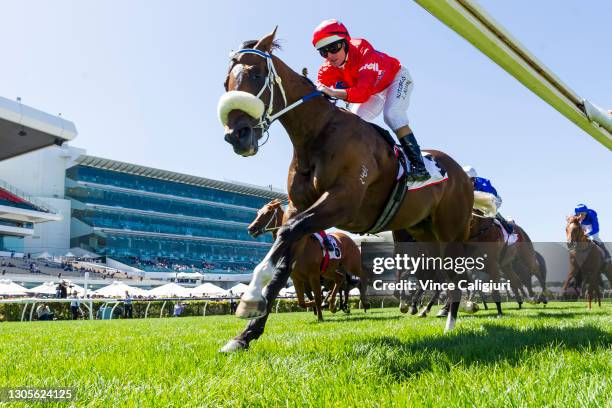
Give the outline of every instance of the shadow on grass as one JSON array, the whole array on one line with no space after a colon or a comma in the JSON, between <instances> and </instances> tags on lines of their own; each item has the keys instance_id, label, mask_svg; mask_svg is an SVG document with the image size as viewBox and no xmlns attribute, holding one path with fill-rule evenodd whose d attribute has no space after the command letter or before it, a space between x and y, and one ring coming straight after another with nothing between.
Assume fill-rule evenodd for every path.
<instances>
[{"instance_id":1,"label":"shadow on grass","mask_svg":"<svg viewBox=\"0 0 612 408\"><path fill-rule=\"evenodd\" d=\"M594 326L585 326L577 328L557 328L549 327L531 328L518 331L513 328L490 324L483 324L484 330L472 331L461 331L448 335L436 335L423 337L415 341L403 340L389 336L383 336L348 342L356 359L368 359L368 363L374 366L380 374L388 376L395 381L403 381L421 372L436 370L449 370L454 366L460 364L465 366L478 365L493 365L504 363L519 365L533 353L544 350L552 346L559 350L579 350L587 348L594 351L602 351L612 347L612 335Z\"/></svg>"},{"instance_id":2,"label":"shadow on grass","mask_svg":"<svg viewBox=\"0 0 612 408\"><path fill-rule=\"evenodd\" d=\"M607 312L605 309L589 311L573 312L566 312L539 310L532 309L522 314L522 311L516 310L512 311L504 310L504 312L513 312L511 313L504 313L502 320L506 318L528 318L532 319L547 318L555 318L572 319L585 317L593 317L604 316ZM459 313L458 322L464 319L486 319L496 317L496 312L489 310L490 311L479 312L472 314Z\"/></svg>"},{"instance_id":3,"label":"shadow on grass","mask_svg":"<svg viewBox=\"0 0 612 408\"><path fill-rule=\"evenodd\" d=\"M363 310L356 313L346 314L339 312L333 315L324 314L324 322L317 322L315 316L313 323L319 324L324 323L347 323L361 321L390 321L403 319L406 316L401 314L393 315L389 315L388 313L375 311L368 311L367 313L363 313Z\"/></svg>"}]
</instances>

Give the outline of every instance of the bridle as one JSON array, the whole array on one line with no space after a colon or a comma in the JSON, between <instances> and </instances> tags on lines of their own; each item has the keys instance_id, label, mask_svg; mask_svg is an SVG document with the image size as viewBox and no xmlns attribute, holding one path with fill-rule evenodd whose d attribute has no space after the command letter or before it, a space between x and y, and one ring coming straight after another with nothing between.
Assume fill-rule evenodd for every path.
<instances>
[{"instance_id":1,"label":"bridle","mask_svg":"<svg viewBox=\"0 0 612 408\"><path fill-rule=\"evenodd\" d=\"M252 127L261 129L262 133L266 133L266 139L259 147L264 145L269 140L269 135L268 130L272 123L282 115L314 97L323 95L321 91L316 90L292 103L288 105L285 91L282 84L282 79L278 74L275 68L272 55L259 50L247 48L236 51L230 54L230 58L235 58L237 54L251 54L259 56L266 60L267 70L266 78L264 84L260 90L255 96L261 100L261 96L267 88L270 93L270 100L268 106L264 111L256 126ZM274 104L274 91L275 85L278 86L284 103L284 108L272 115Z\"/></svg>"},{"instance_id":2,"label":"bridle","mask_svg":"<svg viewBox=\"0 0 612 408\"><path fill-rule=\"evenodd\" d=\"M581 248L579 244L582 242L585 243L592 243L582 232L582 236L586 239L581 242L580 237L581 237L580 232L582 228L578 222L573 221L569 224L577 224L577 227L573 228L573 229L570 233L569 239L567 245L569 251L579 252L583 252L587 250L591 249L591 245L586 245ZM574 230L578 230L578 236L574 241Z\"/></svg>"},{"instance_id":3,"label":"bridle","mask_svg":"<svg viewBox=\"0 0 612 408\"><path fill-rule=\"evenodd\" d=\"M271 232L276 230L280 228L281 226L277 224L277 215L280 207L276 207L270 219L266 224L263 229L264 232ZM271 228L270 225L274 220L274 224ZM281 222L282 224L282 219Z\"/></svg>"},{"instance_id":4,"label":"bridle","mask_svg":"<svg viewBox=\"0 0 612 408\"><path fill-rule=\"evenodd\" d=\"M277 215L280 208L281 207L276 207L270 218L264 226L258 229L260 235L261 234L268 232L272 232L276 230L280 229L281 225L278 225L277 219ZM258 212L258 216L260 211L264 209L260 209ZM281 219L281 223L282 225L282 221Z\"/></svg>"}]
</instances>

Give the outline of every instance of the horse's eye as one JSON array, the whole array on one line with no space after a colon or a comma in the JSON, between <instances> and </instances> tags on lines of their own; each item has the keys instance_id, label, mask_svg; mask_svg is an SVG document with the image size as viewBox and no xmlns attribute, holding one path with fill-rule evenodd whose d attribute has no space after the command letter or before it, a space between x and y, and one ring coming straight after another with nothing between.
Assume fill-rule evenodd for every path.
<instances>
[{"instance_id":1,"label":"horse's eye","mask_svg":"<svg viewBox=\"0 0 612 408\"><path fill-rule=\"evenodd\" d=\"M252 69L254 70L250 70L248 75L249 75L250 78L258 80L262 79L264 76L261 71L257 69Z\"/></svg>"}]
</instances>

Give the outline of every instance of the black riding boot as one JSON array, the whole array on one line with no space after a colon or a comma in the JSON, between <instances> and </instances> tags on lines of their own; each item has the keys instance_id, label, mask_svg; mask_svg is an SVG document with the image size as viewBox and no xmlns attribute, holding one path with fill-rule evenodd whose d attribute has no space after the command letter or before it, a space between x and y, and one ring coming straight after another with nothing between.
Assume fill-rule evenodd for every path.
<instances>
[{"instance_id":1,"label":"black riding boot","mask_svg":"<svg viewBox=\"0 0 612 408\"><path fill-rule=\"evenodd\" d=\"M413 133L410 133L409 135L399 138L400 143L411 164L411 171L407 174L410 181L425 181L431 177L425 167L419 146Z\"/></svg>"},{"instance_id":2,"label":"black riding boot","mask_svg":"<svg viewBox=\"0 0 612 408\"><path fill-rule=\"evenodd\" d=\"M513 226L499 213L497 213L495 217L498 221L499 220L502 225L509 235L513 233Z\"/></svg>"},{"instance_id":3,"label":"black riding boot","mask_svg":"<svg viewBox=\"0 0 612 408\"><path fill-rule=\"evenodd\" d=\"M594 240L592 241L601 248L604 253L606 259L605 260L606 262L610 261L610 253L604 243ZM611 283L612 285L612 282Z\"/></svg>"}]
</instances>

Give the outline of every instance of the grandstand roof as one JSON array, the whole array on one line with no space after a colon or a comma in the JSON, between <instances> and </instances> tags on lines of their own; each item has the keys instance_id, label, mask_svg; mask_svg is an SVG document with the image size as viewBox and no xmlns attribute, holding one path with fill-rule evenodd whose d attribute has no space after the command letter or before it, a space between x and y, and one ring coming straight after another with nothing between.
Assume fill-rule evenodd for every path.
<instances>
[{"instance_id":1,"label":"grandstand roof","mask_svg":"<svg viewBox=\"0 0 612 408\"><path fill-rule=\"evenodd\" d=\"M277 198L283 200L287 200L287 194L276 190L258 186L241 183L221 181L169 171L133 164L93 156L87 155L82 155L77 158L76 163L81 165L152 178L203 187L213 188L219 190L257 196L272 199Z\"/></svg>"},{"instance_id":2,"label":"grandstand roof","mask_svg":"<svg viewBox=\"0 0 612 408\"><path fill-rule=\"evenodd\" d=\"M57 116L51 115L23 104L19 101L13 101L0 96L0 147L0 161L55 144L59 145L76 137L77 131L74 123Z\"/></svg>"}]
</instances>

